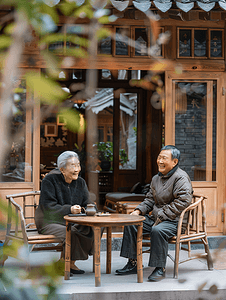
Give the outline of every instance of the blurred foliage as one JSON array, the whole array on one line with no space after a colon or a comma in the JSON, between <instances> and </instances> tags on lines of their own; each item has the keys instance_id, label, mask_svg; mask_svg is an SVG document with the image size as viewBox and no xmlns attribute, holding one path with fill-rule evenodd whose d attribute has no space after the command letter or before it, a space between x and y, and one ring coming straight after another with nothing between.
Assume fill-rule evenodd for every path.
<instances>
[{"instance_id":1,"label":"blurred foliage","mask_svg":"<svg viewBox=\"0 0 226 300\"><path fill-rule=\"evenodd\" d=\"M76 32L65 34L65 25L58 27L59 22L61 17L66 17L66 23L71 25L76 24L76 19L81 18L92 19L96 25L96 42L110 34L108 30L102 28L102 24L109 21L108 15L110 11L99 8L94 8L88 0L82 5L78 5L76 1L68 0L62 0L56 5L54 5L54 0L0 0L0 5L6 5L12 8L9 12L7 18L0 18L0 58L1 76L7 69L10 70L13 78L14 72L18 67L15 63L6 59L12 50L12 46L19 45L23 48L26 44L33 43L35 38L38 37L38 48L39 54L28 61L32 63L30 70L36 64L36 60L41 60L46 67L46 73L41 75L37 72L33 71L26 71L23 75L26 80L27 89L33 93L35 102L46 104L53 107L65 120L67 128L71 131L78 132L85 129L85 124L81 120L79 113L74 108L65 106L65 104L72 95L63 90L59 82L59 74L61 70L62 64L65 60L66 56L77 58L87 58L90 46L89 39L89 27L84 25L76 26ZM7 299L58 299L57 290L60 285L64 271L64 262L60 261L33 267L26 271L29 260L29 252L27 247L20 241L14 241L6 246L2 247L1 260L7 256L13 257L21 262L22 266L11 271L9 266L0 269L0 294ZM8 211L7 205L1 199L0 204L0 210L3 215L10 214L15 223L19 222L17 215L12 210ZM49 51L49 45L59 42L68 43L73 44L73 48L64 50L60 48L53 51ZM41 296L37 296L37 291L41 286L47 289L45 295ZM0 86L4 89L10 88L10 78L6 78L8 79ZM18 26L19 22L26 23L26 32L22 32L23 28ZM21 282L20 289L15 285L15 278ZM21 52L14 51L13 56L15 57L21 55ZM69 67L76 62L73 59L66 61L71 63ZM1 220L1 226L5 227L5 222ZM20 62L22 57L18 57L16 61ZM23 36L23 39L18 39L19 36ZM27 287L23 289L24 282ZM57 54L65 54L60 56Z\"/></svg>"},{"instance_id":2,"label":"blurred foliage","mask_svg":"<svg viewBox=\"0 0 226 300\"><path fill-rule=\"evenodd\" d=\"M33 266L30 257L28 246L25 245L22 240L14 240L0 248L0 264L9 256L18 260L18 267L13 264L8 265L4 267L0 267L0 299L21 300L25 299L29 300L42 299L61 299L57 294L58 288L62 282L62 279L64 275L64 261L62 260L55 261L53 260L43 264ZM14 210L10 209L2 199L0 199L0 210L3 215L9 215L12 219L12 223L20 225L20 221ZM38 292L41 286L47 290L44 296L40 296ZM0 219L0 224L1 228L5 228L5 222ZM18 289L18 282L20 287Z\"/></svg>"},{"instance_id":3,"label":"blurred foliage","mask_svg":"<svg viewBox=\"0 0 226 300\"><path fill-rule=\"evenodd\" d=\"M79 18L93 19L98 24L96 32L96 39L102 39L110 35L110 31L103 28L101 24L109 22L109 10L96 7L87 1L82 5L77 4L77 2L72 0L63 0L59 1L49 0L0 0L0 5L5 5L13 7L16 9L11 12L11 19L1 25L4 30L1 31L0 42L0 60L5 60L11 44L15 42L16 36L15 30L18 19L22 18L29 24L29 30L27 33L25 42L32 42L35 35L39 37L38 46L39 46L40 56L38 59L42 60L46 66L46 71L47 77L33 72L26 72L26 80L28 88L34 92L35 97L45 104L57 106L61 109L62 104L69 96L64 92L58 82L62 61L68 56L78 58L88 58L89 41L88 37L89 31L89 25L77 25L75 21ZM63 112L66 119L68 128L72 131L77 132L80 125L78 115L68 107ZM61 26L61 30L58 30L58 24L62 15L68 18L68 25L76 24L76 30L74 26L72 33L65 34L65 25ZM53 50L49 51L49 45L60 43L69 43L76 46L69 49L68 47L64 50L60 47ZM64 53L64 57L57 56ZM75 63L72 59L70 63ZM56 6L53 4L59 2Z\"/></svg>"}]
</instances>

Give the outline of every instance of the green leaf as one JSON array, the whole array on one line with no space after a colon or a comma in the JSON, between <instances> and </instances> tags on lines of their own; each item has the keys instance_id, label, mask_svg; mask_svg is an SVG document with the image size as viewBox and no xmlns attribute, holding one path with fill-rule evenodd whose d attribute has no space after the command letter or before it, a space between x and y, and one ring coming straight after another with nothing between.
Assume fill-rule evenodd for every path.
<instances>
[{"instance_id":1,"label":"green leaf","mask_svg":"<svg viewBox=\"0 0 226 300\"><path fill-rule=\"evenodd\" d=\"M66 37L66 41L73 42L71 43L76 44L84 47L88 47L89 43L88 39L84 38L74 35L67 35Z\"/></svg>"},{"instance_id":2,"label":"green leaf","mask_svg":"<svg viewBox=\"0 0 226 300\"><path fill-rule=\"evenodd\" d=\"M13 40L9 37L4 36L0 36L0 49L4 49L10 46L12 41Z\"/></svg>"},{"instance_id":3,"label":"green leaf","mask_svg":"<svg viewBox=\"0 0 226 300\"><path fill-rule=\"evenodd\" d=\"M19 0L21 1L17 1L17 6L19 11L23 11L26 15L29 18L27 19L32 19L32 18L34 15L34 10L35 6L30 3L30 1L24 0Z\"/></svg>"},{"instance_id":4,"label":"green leaf","mask_svg":"<svg viewBox=\"0 0 226 300\"><path fill-rule=\"evenodd\" d=\"M15 93L24 93L24 89L22 88L17 87L18 88L16 88L12 91Z\"/></svg>"},{"instance_id":5,"label":"green leaf","mask_svg":"<svg viewBox=\"0 0 226 300\"><path fill-rule=\"evenodd\" d=\"M67 16L71 15L73 11L77 8L76 3L74 2L68 3L68 2L66 3L61 3L61 6L60 4L59 8L63 14Z\"/></svg>"},{"instance_id":6,"label":"green leaf","mask_svg":"<svg viewBox=\"0 0 226 300\"><path fill-rule=\"evenodd\" d=\"M63 119L64 118L66 121L66 126L70 131L75 132L80 132L78 131L82 130L80 122L80 116L79 112L78 112L74 110L67 109L63 109L59 112Z\"/></svg>"},{"instance_id":7,"label":"green leaf","mask_svg":"<svg viewBox=\"0 0 226 300\"><path fill-rule=\"evenodd\" d=\"M60 33L56 33L52 34L46 35L40 39L39 44L45 43L48 44L58 42L63 42L64 40L64 36L65 38L64 34Z\"/></svg>"},{"instance_id":8,"label":"green leaf","mask_svg":"<svg viewBox=\"0 0 226 300\"><path fill-rule=\"evenodd\" d=\"M42 55L45 61L47 74L51 76L49 77L56 78L54 79L58 78L59 74L61 70L59 68L58 70L59 58L57 56L52 54L51 52L47 51L42 51Z\"/></svg>"},{"instance_id":9,"label":"green leaf","mask_svg":"<svg viewBox=\"0 0 226 300\"><path fill-rule=\"evenodd\" d=\"M9 210L7 202L2 200L2 198L0 198L0 211L3 212L1 213L5 215L10 214L12 219L15 220L16 220L16 214L14 210L13 211L11 207L11 210ZM6 224L4 224L0 222L0 224L4 226Z\"/></svg>"},{"instance_id":10,"label":"green leaf","mask_svg":"<svg viewBox=\"0 0 226 300\"><path fill-rule=\"evenodd\" d=\"M12 24L7 25L4 30L4 33L8 35L11 35L13 32L16 25L15 23L10 23Z\"/></svg>"},{"instance_id":11,"label":"green leaf","mask_svg":"<svg viewBox=\"0 0 226 300\"><path fill-rule=\"evenodd\" d=\"M86 50L81 48L77 48L73 49L66 49L66 53L65 54L69 56L72 56L80 58L87 58L88 56L88 54Z\"/></svg>"},{"instance_id":12,"label":"green leaf","mask_svg":"<svg viewBox=\"0 0 226 300\"><path fill-rule=\"evenodd\" d=\"M58 13L57 15L56 7L51 7L43 3L40 7L40 11L49 15L50 15L55 23L58 24L59 20Z\"/></svg>"},{"instance_id":13,"label":"green leaf","mask_svg":"<svg viewBox=\"0 0 226 300\"><path fill-rule=\"evenodd\" d=\"M24 244L22 240L13 240L11 244L8 246L9 245L5 246L4 245L3 252L4 255L16 258L18 257L18 252L21 246L25 245Z\"/></svg>"},{"instance_id":14,"label":"green leaf","mask_svg":"<svg viewBox=\"0 0 226 300\"><path fill-rule=\"evenodd\" d=\"M109 17L107 16L103 16L99 18L98 21L100 24L108 24L109 22Z\"/></svg>"},{"instance_id":15,"label":"green leaf","mask_svg":"<svg viewBox=\"0 0 226 300\"><path fill-rule=\"evenodd\" d=\"M29 87L29 88L33 89L38 98L40 98L44 103L56 105L58 104L67 98L69 94L64 91L59 84L48 78L45 78L42 74L41 76L36 73L30 72L26 74L26 81Z\"/></svg>"},{"instance_id":16,"label":"green leaf","mask_svg":"<svg viewBox=\"0 0 226 300\"><path fill-rule=\"evenodd\" d=\"M99 28L101 29L97 30L96 35L99 41L100 40L104 39L106 38L110 36L111 36L112 33L109 29L105 28Z\"/></svg>"},{"instance_id":17,"label":"green leaf","mask_svg":"<svg viewBox=\"0 0 226 300\"><path fill-rule=\"evenodd\" d=\"M91 5L86 5L82 6L75 11L74 16L79 18L83 18L88 17L89 19L93 18L93 12L90 6Z\"/></svg>"}]
</instances>

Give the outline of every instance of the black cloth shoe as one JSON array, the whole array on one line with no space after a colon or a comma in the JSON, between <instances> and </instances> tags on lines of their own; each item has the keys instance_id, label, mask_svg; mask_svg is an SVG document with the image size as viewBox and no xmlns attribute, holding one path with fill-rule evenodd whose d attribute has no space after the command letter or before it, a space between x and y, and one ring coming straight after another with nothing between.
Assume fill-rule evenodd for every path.
<instances>
[{"instance_id":1,"label":"black cloth shoe","mask_svg":"<svg viewBox=\"0 0 226 300\"><path fill-rule=\"evenodd\" d=\"M156 267L149 277L148 276L148 281L159 281L165 278L165 268L160 267Z\"/></svg>"},{"instance_id":2,"label":"black cloth shoe","mask_svg":"<svg viewBox=\"0 0 226 300\"><path fill-rule=\"evenodd\" d=\"M70 269L70 272L73 274L83 274L86 272L84 270L80 270Z\"/></svg>"},{"instance_id":3,"label":"black cloth shoe","mask_svg":"<svg viewBox=\"0 0 226 300\"><path fill-rule=\"evenodd\" d=\"M123 275L136 274L137 272L137 265L136 260L133 260L129 259L129 260L125 266L121 269L116 270L116 275Z\"/></svg>"}]
</instances>

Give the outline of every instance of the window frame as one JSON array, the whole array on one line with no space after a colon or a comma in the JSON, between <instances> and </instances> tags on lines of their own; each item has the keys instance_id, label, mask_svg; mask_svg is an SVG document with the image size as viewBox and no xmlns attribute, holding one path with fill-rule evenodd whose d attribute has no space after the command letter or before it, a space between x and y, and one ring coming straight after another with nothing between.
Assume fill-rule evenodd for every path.
<instances>
[{"instance_id":1,"label":"window frame","mask_svg":"<svg viewBox=\"0 0 226 300\"><path fill-rule=\"evenodd\" d=\"M177 58L180 59L211 59L209 60L215 59L213 60L220 59L220 60L224 59L224 29L220 28L216 28L198 27L179 27L181 26L177 27ZM206 56L195 56L194 53L194 38L195 30L205 30L207 31L206 48ZM191 30L191 56L181 56L179 55L180 35L180 30ZM211 32L214 31L222 31L222 56L220 57L212 57L211 54Z\"/></svg>"}]
</instances>

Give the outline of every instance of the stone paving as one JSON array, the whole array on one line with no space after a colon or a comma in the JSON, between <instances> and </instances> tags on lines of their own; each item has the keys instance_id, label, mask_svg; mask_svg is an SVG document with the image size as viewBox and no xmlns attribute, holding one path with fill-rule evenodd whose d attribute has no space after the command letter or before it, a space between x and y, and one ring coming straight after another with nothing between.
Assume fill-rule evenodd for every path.
<instances>
[{"instance_id":1,"label":"stone paving","mask_svg":"<svg viewBox=\"0 0 226 300\"><path fill-rule=\"evenodd\" d=\"M137 283L137 279L136 275L131 275L123 276L115 275L115 270L124 266L127 260L121 257L119 251L112 251L112 270L111 274L106 274L106 252L101 250L101 287L95 287L95 274L92 272L93 262L92 256L86 261L78 261L77 264L78 267L85 270L85 274L79 275L74 275L69 280L65 281L63 277L58 289L58 293L61 299L80 300L140 300L138 299L147 300L177 300L181 299L186 300L203 299L226 299L226 269L215 269L211 271L208 270L205 260L201 259L196 259L192 261L184 263L179 266L179 279L173 279L173 263L168 257L166 269L166 278L160 282L155 283L151 282L147 282L148 275L152 272L153 268L148 267L148 262L149 254L143 254L144 275L144 279L143 283ZM32 265L48 263L52 259L58 260L60 254L51 252L34 252L29 255ZM10 257L5 264L6 267L14 266L20 263ZM174 251L170 251L170 255L174 255ZM45 293L44 291L40 290L40 294ZM187 255L182 252L181 256ZM199 253L202 250L195 250ZM214 254L214 250L210 251Z\"/></svg>"}]
</instances>

